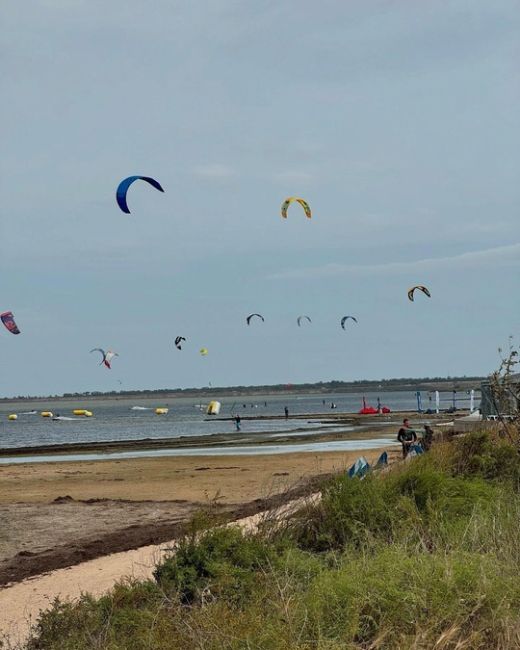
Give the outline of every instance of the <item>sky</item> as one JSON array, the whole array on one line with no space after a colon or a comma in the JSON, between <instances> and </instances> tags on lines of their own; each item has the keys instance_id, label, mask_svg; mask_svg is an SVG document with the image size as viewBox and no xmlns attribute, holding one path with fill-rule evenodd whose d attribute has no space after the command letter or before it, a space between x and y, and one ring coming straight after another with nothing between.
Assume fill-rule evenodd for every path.
<instances>
[{"instance_id":1,"label":"sky","mask_svg":"<svg viewBox=\"0 0 520 650\"><path fill-rule=\"evenodd\" d=\"M22 334L0 331L0 396L175 387L243 385L420 376L481 375L498 367L498 348L520 334L520 110L520 5L518 0L436 0L348 0L208 0L201 2L114 0L32 0L30 11L24 3L0 4L1 118L0 311L12 309ZM165 189L164 195L143 183L135 183L127 194L131 215L119 211L114 192L121 179L137 174L155 177ZM279 207L287 196L304 196L314 212L311 221L293 204L285 221ZM98 365L94 346L118 351L111 372ZM416 283L428 286L433 296L407 300L407 289ZM265 322L244 323L251 311L263 313ZM172 344L177 334L188 338L181 353ZM343 331L338 323L347 314L358 317ZM303 313L313 319L298 329L295 318Z\"/></svg>"}]
</instances>

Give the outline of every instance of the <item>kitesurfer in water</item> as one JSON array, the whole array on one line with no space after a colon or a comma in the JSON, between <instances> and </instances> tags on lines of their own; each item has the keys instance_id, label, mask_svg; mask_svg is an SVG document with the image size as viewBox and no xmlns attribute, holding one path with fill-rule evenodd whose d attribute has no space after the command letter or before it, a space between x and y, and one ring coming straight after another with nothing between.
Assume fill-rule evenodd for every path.
<instances>
[{"instance_id":1,"label":"kitesurfer in water","mask_svg":"<svg viewBox=\"0 0 520 650\"><path fill-rule=\"evenodd\" d=\"M239 431L241 430L241 419L239 415L240 414L237 414L234 419L235 420L236 430Z\"/></svg>"},{"instance_id":2,"label":"kitesurfer in water","mask_svg":"<svg viewBox=\"0 0 520 650\"><path fill-rule=\"evenodd\" d=\"M286 420L287 418L288 420L289 415L289 411L287 406L285 406L284 411Z\"/></svg>"}]
</instances>

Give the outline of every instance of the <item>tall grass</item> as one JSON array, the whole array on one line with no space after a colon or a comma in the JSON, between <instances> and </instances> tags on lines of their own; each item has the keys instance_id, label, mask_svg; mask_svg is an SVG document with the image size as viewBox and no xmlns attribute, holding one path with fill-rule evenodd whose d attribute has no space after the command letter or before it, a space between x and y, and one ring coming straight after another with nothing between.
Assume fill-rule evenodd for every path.
<instances>
[{"instance_id":1,"label":"tall grass","mask_svg":"<svg viewBox=\"0 0 520 650\"><path fill-rule=\"evenodd\" d=\"M58 603L43 615L27 647L37 649L111 650L252 648L309 650L356 649L507 649L520 647L520 499L518 485L520 459L514 450L482 433L433 449L429 455L380 476L371 476L362 481L339 477L328 483L320 503L306 506L284 524L247 537L234 528L218 528L184 539L176 553L157 566L154 581L119 584L109 595L96 600L86 596L77 603Z\"/></svg>"}]
</instances>

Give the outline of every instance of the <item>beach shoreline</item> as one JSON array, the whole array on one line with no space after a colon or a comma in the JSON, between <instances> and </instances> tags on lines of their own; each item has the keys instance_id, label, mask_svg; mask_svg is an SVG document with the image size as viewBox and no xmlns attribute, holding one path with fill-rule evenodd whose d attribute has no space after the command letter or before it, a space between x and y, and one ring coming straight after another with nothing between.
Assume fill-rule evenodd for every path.
<instances>
[{"instance_id":1,"label":"beach shoreline","mask_svg":"<svg viewBox=\"0 0 520 650\"><path fill-rule=\"evenodd\" d=\"M383 448L366 451L307 453L292 453L281 455L229 456L223 458L207 456L143 458L124 460L50 462L38 464L7 465L0 467L0 518L4 523L0 544L0 586L55 569L73 565L85 560L174 539L197 512L209 510L223 519L238 518L261 511L290 499L313 492L324 478L346 470L361 454L374 463ZM399 456L395 448L389 451L391 458Z\"/></svg>"}]
</instances>

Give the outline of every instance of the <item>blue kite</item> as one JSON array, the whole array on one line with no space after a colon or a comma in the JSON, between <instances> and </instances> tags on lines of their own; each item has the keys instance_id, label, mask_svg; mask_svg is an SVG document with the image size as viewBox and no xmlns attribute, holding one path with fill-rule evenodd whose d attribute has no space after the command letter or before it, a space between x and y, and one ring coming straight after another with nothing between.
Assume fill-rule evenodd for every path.
<instances>
[{"instance_id":1,"label":"blue kite","mask_svg":"<svg viewBox=\"0 0 520 650\"><path fill-rule=\"evenodd\" d=\"M139 180L145 181L160 192L164 192L164 190L158 181L150 177L144 176L130 176L121 181L116 192L116 199L119 206L122 211L130 215L130 211L128 207L126 198L127 192L130 186L134 181Z\"/></svg>"}]
</instances>

